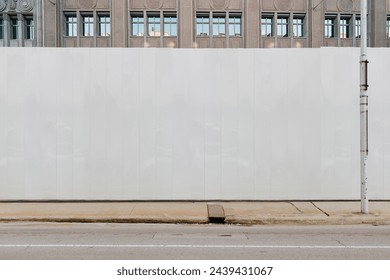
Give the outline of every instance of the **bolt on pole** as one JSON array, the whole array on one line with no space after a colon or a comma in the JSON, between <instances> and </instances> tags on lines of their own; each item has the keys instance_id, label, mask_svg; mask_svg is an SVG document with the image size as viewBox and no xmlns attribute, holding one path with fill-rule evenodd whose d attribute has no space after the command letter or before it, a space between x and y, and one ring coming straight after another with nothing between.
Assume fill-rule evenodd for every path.
<instances>
[{"instance_id":1,"label":"bolt on pole","mask_svg":"<svg viewBox=\"0 0 390 280\"><path fill-rule=\"evenodd\" d=\"M361 0L361 43L360 66L360 158L361 192L361 213L368 214L368 198L367 194L368 190L368 131L368 92L367 94L368 86L368 71L367 48L367 0Z\"/></svg>"}]
</instances>

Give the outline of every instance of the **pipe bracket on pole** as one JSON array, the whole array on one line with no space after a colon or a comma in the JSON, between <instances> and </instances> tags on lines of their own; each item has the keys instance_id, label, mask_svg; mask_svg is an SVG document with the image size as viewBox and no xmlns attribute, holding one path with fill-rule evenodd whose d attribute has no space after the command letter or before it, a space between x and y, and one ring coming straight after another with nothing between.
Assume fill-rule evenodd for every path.
<instances>
[{"instance_id":1,"label":"pipe bracket on pole","mask_svg":"<svg viewBox=\"0 0 390 280\"><path fill-rule=\"evenodd\" d=\"M360 61L361 67L361 84L360 86L362 90L367 91L369 86L368 83L368 65L369 61L366 59Z\"/></svg>"}]
</instances>

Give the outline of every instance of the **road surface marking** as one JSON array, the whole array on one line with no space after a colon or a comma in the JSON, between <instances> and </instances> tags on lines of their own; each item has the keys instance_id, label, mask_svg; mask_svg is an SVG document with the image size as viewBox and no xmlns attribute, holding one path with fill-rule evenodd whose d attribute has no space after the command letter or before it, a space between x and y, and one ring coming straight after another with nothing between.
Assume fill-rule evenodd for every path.
<instances>
[{"instance_id":1,"label":"road surface marking","mask_svg":"<svg viewBox=\"0 0 390 280\"><path fill-rule=\"evenodd\" d=\"M312 245L314 246L306 245L142 245L110 244L15 244L11 245L5 244L0 244L0 248L10 248L14 247L33 248L43 248L47 247L52 248L191 248L197 249L195 248L232 249L238 248L257 249L390 249L390 246L376 246L358 245L350 246L346 245L324 246Z\"/></svg>"}]
</instances>

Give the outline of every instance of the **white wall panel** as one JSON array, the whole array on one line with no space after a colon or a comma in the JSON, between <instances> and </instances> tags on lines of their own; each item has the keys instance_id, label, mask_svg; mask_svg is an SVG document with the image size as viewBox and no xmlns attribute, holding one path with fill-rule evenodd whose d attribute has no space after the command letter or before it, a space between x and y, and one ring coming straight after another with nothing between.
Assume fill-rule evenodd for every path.
<instances>
[{"instance_id":1,"label":"white wall panel","mask_svg":"<svg viewBox=\"0 0 390 280\"><path fill-rule=\"evenodd\" d=\"M369 131L370 135L369 142L370 153L369 172L375 174L375 176L370 176L370 185L377 186L379 188L374 188L372 195L378 197L389 196L390 190L386 187L390 181L390 175L388 171L390 167L389 155L390 149L390 128L389 124L390 116L390 100L387 96L388 72L376 67L371 67L372 65L379 64L389 65L390 61L386 51L379 48L376 52L370 55L369 79L370 85L369 125Z\"/></svg>"},{"instance_id":2,"label":"white wall panel","mask_svg":"<svg viewBox=\"0 0 390 280\"><path fill-rule=\"evenodd\" d=\"M106 158L107 156L106 178L107 182L104 187L114 199L119 199L123 198L124 182L124 121L126 119L124 116L124 105L123 100L124 94L130 94L123 91L122 80L122 75L118 75L118 72L122 73L122 57L118 52L110 56L106 53L106 68L101 66L100 70L106 77L106 89L105 87L106 99L105 105L106 111L106 136ZM125 88L130 91L132 84L129 83ZM106 71L101 71L103 68ZM127 77L128 81L131 78Z\"/></svg>"},{"instance_id":3,"label":"white wall panel","mask_svg":"<svg viewBox=\"0 0 390 280\"><path fill-rule=\"evenodd\" d=\"M90 173L87 165L89 152L89 132L91 128L89 123L90 105L88 98L90 90L90 84L94 82L89 78L90 68L89 62L90 58L88 49L67 50L67 48L61 58L66 60L68 56L72 56L74 59L71 66L72 67L66 70L72 72L72 80L70 81L58 78L60 84L63 83L73 83L73 169L73 196L82 199L91 199L92 192L88 176ZM63 67L58 64L58 68Z\"/></svg>"},{"instance_id":4,"label":"white wall panel","mask_svg":"<svg viewBox=\"0 0 390 280\"><path fill-rule=\"evenodd\" d=\"M77 199L160 199L164 200L177 199L209 200L220 199L358 199L360 190L359 165L359 54L357 49L339 48L307 49L249 49L231 50L209 49L199 50L183 49L35 49L5 48L0 54L0 179L0 200ZM390 199L390 173L385 171L390 167L390 96L386 94L387 82L387 66L390 62L390 49L370 49L370 124L369 193L371 199Z\"/></svg>"},{"instance_id":5,"label":"white wall panel","mask_svg":"<svg viewBox=\"0 0 390 280\"><path fill-rule=\"evenodd\" d=\"M221 154L222 150L221 143L221 118L222 112L221 103L222 93L219 89L220 77L218 74L219 66L217 63L213 63L215 56L218 52L216 50L212 51L200 51L201 55L195 69L196 75L194 80L198 82L198 88L204 97L204 146L199 156L204 155L204 177L205 197L212 199L217 199L222 197L221 164ZM205 67L209 71L204 71Z\"/></svg>"},{"instance_id":6,"label":"white wall panel","mask_svg":"<svg viewBox=\"0 0 390 280\"><path fill-rule=\"evenodd\" d=\"M119 52L116 53L122 63L116 64L113 74L120 77L119 85L119 90L122 97L120 101L122 104L123 112L120 119L116 120L116 121L121 123L123 134L123 175L123 184L122 199L135 199L139 198L140 192L140 132L140 78L139 66L141 62L138 50L123 55ZM119 70L122 75L118 75Z\"/></svg>"},{"instance_id":7,"label":"white wall panel","mask_svg":"<svg viewBox=\"0 0 390 280\"><path fill-rule=\"evenodd\" d=\"M237 96L238 124L237 137L238 141L237 160L237 183L234 188L238 199L252 199L255 191L255 155L254 151L255 143L255 106L254 102L255 98L255 90L254 79L256 79L254 71L254 53L243 50L237 53L238 62L237 62L238 66L236 70L236 78L238 82L238 87L236 92ZM239 197L236 190L240 190Z\"/></svg>"},{"instance_id":8,"label":"white wall panel","mask_svg":"<svg viewBox=\"0 0 390 280\"><path fill-rule=\"evenodd\" d=\"M159 187L153 195L162 199L172 199L173 168L173 133L174 129L173 124L174 113L172 109L174 95L177 94L177 80L171 78L175 76L174 70L171 66L177 64L177 57L170 51L163 56L157 55L154 57L155 61L155 79L156 83L155 88L155 137L156 175L155 179L158 183Z\"/></svg>"},{"instance_id":9,"label":"white wall panel","mask_svg":"<svg viewBox=\"0 0 390 280\"><path fill-rule=\"evenodd\" d=\"M63 55L55 55L56 64L61 65L63 70L62 73L62 79L57 81L53 86L53 93L57 95L57 105L53 108L57 113L57 139L56 148L57 152L56 175L57 196L66 199L73 199L73 187L74 179L73 175L75 154L74 153L74 145L73 141L74 131L74 118L73 114L76 106L74 102L74 91L75 91L73 79L74 71L73 67L77 62L76 58L71 51L65 49L60 52L66 52L66 57ZM57 53L55 49L50 51ZM36 67L32 63L31 67Z\"/></svg>"},{"instance_id":10,"label":"white wall panel","mask_svg":"<svg viewBox=\"0 0 390 280\"><path fill-rule=\"evenodd\" d=\"M140 198L145 199L151 199L156 194L161 194L160 188L158 188L156 178L156 109L156 95L158 94L158 90L156 87L156 75L158 75L156 67L157 50L152 49L148 52L140 52L140 64L139 68L140 74L140 86L139 90L140 96L139 126L140 172Z\"/></svg>"},{"instance_id":11,"label":"white wall panel","mask_svg":"<svg viewBox=\"0 0 390 280\"><path fill-rule=\"evenodd\" d=\"M8 80L4 72L2 70L0 77L0 190L7 189L7 168L8 170L7 161L7 134L8 130L7 126L8 96L7 84ZM0 57L1 65L0 67L2 68L7 66L7 60L8 56L4 52L0 52ZM7 196L2 192L0 192L0 199L3 199Z\"/></svg>"},{"instance_id":12,"label":"white wall panel","mask_svg":"<svg viewBox=\"0 0 390 280\"><path fill-rule=\"evenodd\" d=\"M26 198L31 199L47 199L57 195L57 158L58 154L57 147L57 94L55 85L45 82L46 78L56 72L56 60L57 56L52 49L43 54L37 50L33 50L31 54L23 53L26 65L18 71L21 73L21 80L24 109L23 115L19 115L23 118L21 125L24 132L24 185ZM32 74L38 69L40 69L36 75ZM33 90L37 88L41 90Z\"/></svg>"},{"instance_id":13,"label":"white wall panel","mask_svg":"<svg viewBox=\"0 0 390 280\"><path fill-rule=\"evenodd\" d=\"M171 195L175 199L181 199L190 196L196 199L204 199L204 186L205 182L204 177L204 155L202 152L204 148L204 110L203 105L206 92L202 92L203 87L196 78L198 73L193 70L205 67L208 63L201 52L193 58L190 50L184 50L176 55L175 64L179 66L174 72L174 77L171 84L176 84L176 93L173 106L174 118L173 152L174 156L173 176L174 188ZM169 69L175 68L171 63Z\"/></svg>"},{"instance_id":14,"label":"white wall panel","mask_svg":"<svg viewBox=\"0 0 390 280\"><path fill-rule=\"evenodd\" d=\"M272 169L270 160L271 156L271 117L274 107L273 98L271 92L273 91L272 87L273 71L269 68L269 71L264 71L267 69L273 65L273 58L270 54L272 50L267 49L265 55L262 55L258 52L254 52L254 103L255 109L254 126L255 142L254 146L255 164L255 197L258 199L270 199L271 187L271 175Z\"/></svg>"},{"instance_id":15,"label":"white wall panel","mask_svg":"<svg viewBox=\"0 0 390 280\"><path fill-rule=\"evenodd\" d=\"M310 197L315 197L322 193L321 191L323 170L322 169L322 159L321 155L322 145L322 129L323 125L322 120L322 111L321 109L324 91L322 83L320 67L321 63L321 56L317 54L317 50L312 49L310 50L304 50L301 55L304 66L303 73L300 74L299 82L305 86L302 88L303 94L302 104L298 107L303 110L303 149L302 153L303 161L303 184L297 188L298 191L292 194L294 197L299 196L299 193L304 193ZM312 75L304 69L317 69L317 75ZM310 55L306 55L305 53L310 53Z\"/></svg>"},{"instance_id":16,"label":"white wall panel","mask_svg":"<svg viewBox=\"0 0 390 280\"><path fill-rule=\"evenodd\" d=\"M238 95L241 90L238 83L238 77L239 65L238 63L239 55L232 55L235 50L228 50L223 52L219 50L217 54L218 59L217 64L219 68L217 73L219 82L218 89L220 98L221 110L221 182L222 198L225 199L236 196L240 197L242 195L237 190L242 185L238 183L238 128Z\"/></svg>"},{"instance_id":17,"label":"white wall panel","mask_svg":"<svg viewBox=\"0 0 390 280\"><path fill-rule=\"evenodd\" d=\"M295 52L292 50L288 50L287 65L286 81L287 89L287 114L288 114L286 127L287 135L287 164L286 177L288 189L286 191L289 196L293 197L298 193L303 193L302 187L304 186L304 153L305 149L304 128L304 119L305 109L303 105L304 104L306 89L306 79L308 78L305 74L305 69L307 69L307 65L304 60L305 57L304 52ZM295 71L290 71L292 65Z\"/></svg>"},{"instance_id":18,"label":"white wall panel","mask_svg":"<svg viewBox=\"0 0 390 280\"><path fill-rule=\"evenodd\" d=\"M19 81L23 81L25 77L25 71L18 71L24 68L20 65L26 65L27 53L21 53L16 49L10 49L5 52L7 56L7 63L5 67L2 67L3 75L5 75L7 79L7 126L7 169L6 167L7 180L6 185L2 193L2 197L13 199L26 198L25 193L25 137L24 133L25 127L25 84ZM29 138L35 136L30 134Z\"/></svg>"}]
</instances>

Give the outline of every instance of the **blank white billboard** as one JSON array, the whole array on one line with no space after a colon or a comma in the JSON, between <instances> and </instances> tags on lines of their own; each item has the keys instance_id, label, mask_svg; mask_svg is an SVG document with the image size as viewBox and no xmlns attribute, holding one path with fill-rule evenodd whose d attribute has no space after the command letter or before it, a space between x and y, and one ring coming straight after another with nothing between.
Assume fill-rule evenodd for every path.
<instances>
[{"instance_id":1,"label":"blank white billboard","mask_svg":"<svg viewBox=\"0 0 390 280\"><path fill-rule=\"evenodd\" d=\"M360 198L359 91L359 50L351 48L288 49L53 49L2 48L0 54L0 200L257 200L356 199ZM388 91L388 67L390 60L390 49L369 49L369 82L370 110L369 199L390 199L390 153L390 97Z\"/></svg>"}]
</instances>

